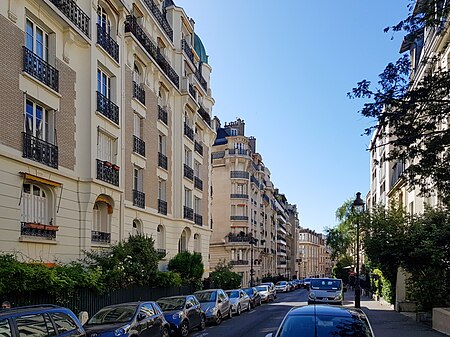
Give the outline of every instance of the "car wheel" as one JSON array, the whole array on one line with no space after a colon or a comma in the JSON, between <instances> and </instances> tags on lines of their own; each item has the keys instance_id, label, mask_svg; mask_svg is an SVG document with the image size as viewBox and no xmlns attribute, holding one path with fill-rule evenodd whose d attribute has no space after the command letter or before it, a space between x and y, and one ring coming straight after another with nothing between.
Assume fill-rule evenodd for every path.
<instances>
[{"instance_id":1,"label":"car wheel","mask_svg":"<svg viewBox=\"0 0 450 337\"><path fill-rule=\"evenodd\" d=\"M217 312L216 319L215 318L215 323L216 325L220 325L222 321L222 317L220 312Z\"/></svg>"},{"instance_id":2,"label":"car wheel","mask_svg":"<svg viewBox=\"0 0 450 337\"><path fill-rule=\"evenodd\" d=\"M161 337L169 337L169 331L167 327L164 327L162 331Z\"/></svg>"},{"instance_id":3,"label":"car wheel","mask_svg":"<svg viewBox=\"0 0 450 337\"><path fill-rule=\"evenodd\" d=\"M204 330L206 327L206 319L204 315L201 315L201 321L199 326L198 329L200 331Z\"/></svg>"},{"instance_id":4,"label":"car wheel","mask_svg":"<svg viewBox=\"0 0 450 337\"><path fill-rule=\"evenodd\" d=\"M183 337L187 337L189 333L189 325L187 321L183 321L180 327L180 336Z\"/></svg>"},{"instance_id":5,"label":"car wheel","mask_svg":"<svg viewBox=\"0 0 450 337\"><path fill-rule=\"evenodd\" d=\"M239 304L237 307L236 314L239 316L241 313L241 308Z\"/></svg>"},{"instance_id":6,"label":"car wheel","mask_svg":"<svg viewBox=\"0 0 450 337\"><path fill-rule=\"evenodd\" d=\"M254 308L254 304L253 304L249 302L248 305L247 310L249 313L251 309Z\"/></svg>"},{"instance_id":7,"label":"car wheel","mask_svg":"<svg viewBox=\"0 0 450 337\"><path fill-rule=\"evenodd\" d=\"M231 319L233 316L231 305L229 308L228 319Z\"/></svg>"}]
</instances>

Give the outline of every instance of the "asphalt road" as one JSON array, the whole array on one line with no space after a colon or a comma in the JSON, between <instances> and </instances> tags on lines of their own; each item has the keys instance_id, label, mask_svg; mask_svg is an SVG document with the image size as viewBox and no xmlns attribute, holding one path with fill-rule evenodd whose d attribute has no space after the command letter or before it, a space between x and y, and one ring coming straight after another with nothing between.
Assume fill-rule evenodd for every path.
<instances>
[{"instance_id":1,"label":"asphalt road","mask_svg":"<svg viewBox=\"0 0 450 337\"><path fill-rule=\"evenodd\" d=\"M238 316L234 315L232 319L225 320L218 326L212 325L208 325L204 331L193 331L188 335L191 337L262 337L271 332L275 332L278 326L285 315L292 307L306 304L308 293L304 288L287 293L277 294L277 299L269 304L264 304L249 312L245 312Z\"/></svg>"}]
</instances>

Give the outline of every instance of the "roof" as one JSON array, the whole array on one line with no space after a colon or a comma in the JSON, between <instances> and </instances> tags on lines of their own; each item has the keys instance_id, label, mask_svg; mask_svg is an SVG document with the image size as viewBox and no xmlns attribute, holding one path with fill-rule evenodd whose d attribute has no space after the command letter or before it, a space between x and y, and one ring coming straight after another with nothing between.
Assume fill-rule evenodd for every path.
<instances>
[{"instance_id":1,"label":"roof","mask_svg":"<svg viewBox=\"0 0 450 337\"><path fill-rule=\"evenodd\" d=\"M355 315L363 315L362 310L358 309L339 306L321 305L309 305L305 306L299 307L294 308L289 311L288 315L318 315L316 314L331 316L347 317L351 317Z\"/></svg>"},{"instance_id":2,"label":"roof","mask_svg":"<svg viewBox=\"0 0 450 337\"><path fill-rule=\"evenodd\" d=\"M194 33L194 49L200 59L200 62L209 64L208 63L208 55L206 54L206 50L200 38L197 34Z\"/></svg>"},{"instance_id":3,"label":"roof","mask_svg":"<svg viewBox=\"0 0 450 337\"><path fill-rule=\"evenodd\" d=\"M217 131L216 139L213 145L213 146L218 145L228 144L228 140L225 138L229 136L229 135L226 130L227 129L222 128L218 128Z\"/></svg>"}]
</instances>

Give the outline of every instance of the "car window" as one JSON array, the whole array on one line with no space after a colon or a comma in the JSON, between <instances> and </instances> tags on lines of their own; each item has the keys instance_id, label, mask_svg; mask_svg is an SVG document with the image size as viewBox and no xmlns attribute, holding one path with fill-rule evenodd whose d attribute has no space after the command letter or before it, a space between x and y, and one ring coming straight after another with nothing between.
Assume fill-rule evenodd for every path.
<instances>
[{"instance_id":1,"label":"car window","mask_svg":"<svg viewBox=\"0 0 450 337\"><path fill-rule=\"evenodd\" d=\"M162 298L157 300L157 303L163 311L180 310L181 308L182 310L185 305L185 301L186 301L184 297L174 297L172 298Z\"/></svg>"},{"instance_id":2,"label":"car window","mask_svg":"<svg viewBox=\"0 0 450 337\"><path fill-rule=\"evenodd\" d=\"M161 314L162 312L161 308L159 307L157 303L152 303L153 306L156 313L157 314Z\"/></svg>"},{"instance_id":3,"label":"car window","mask_svg":"<svg viewBox=\"0 0 450 337\"><path fill-rule=\"evenodd\" d=\"M255 288L259 291L268 291L268 286L258 286Z\"/></svg>"},{"instance_id":4,"label":"car window","mask_svg":"<svg viewBox=\"0 0 450 337\"><path fill-rule=\"evenodd\" d=\"M200 303L211 302L215 302L216 300L216 292L214 291L210 291L208 292L203 292L195 293L196 298L197 298Z\"/></svg>"},{"instance_id":5,"label":"car window","mask_svg":"<svg viewBox=\"0 0 450 337\"><path fill-rule=\"evenodd\" d=\"M68 314L61 312L55 312L50 314L54 321L59 334L78 329L78 326L74 320Z\"/></svg>"},{"instance_id":6,"label":"car window","mask_svg":"<svg viewBox=\"0 0 450 337\"><path fill-rule=\"evenodd\" d=\"M227 293L230 298L239 298L239 292L237 291L230 291L228 292Z\"/></svg>"},{"instance_id":7,"label":"car window","mask_svg":"<svg viewBox=\"0 0 450 337\"><path fill-rule=\"evenodd\" d=\"M49 327L47 322L42 314L35 314L33 315L28 315L16 318L16 322L18 331L20 337L26 337L30 336L37 337L49 337L49 328L54 329Z\"/></svg>"},{"instance_id":8,"label":"car window","mask_svg":"<svg viewBox=\"0 0 450 337\"><path fill-rule=\"evenodd\" d=\"M147 317L150 317L155 315L155 313L154 309L150 303L145 303L147 304L143 304L141 308L140 313L144 313Z\"/></svg>"},{"instance_id":9,"label":"car window","mask_svg":"<svg viewBox=\"0 0 450 337\"><path fill-rule=\"evenodd\" d=\"M129 305L125 306L106 307L97 312L94 316L90 318L87 324L96 324L119 323L123 323L131 321L136 311L137 307L136 305Z\"/></svg>"},{"instance_id":10,"label":"car window","mask_svg":"<svg viewBox=\"0 0 450 337\"><path fill-rule=\"evenodd\" d=\"M339 290L341 287L341 280L339 279L334 280L318 279L313 279L315 280L311 280L310 285L311 289L322 290Z\"/></svg>"},{"instance_id":11,"label":"car window","mask_svg":"<svg viewBox=\"0 0 450 337\"><path fill-rule=\"evenodd\" d=\"M3 319L5 320L0 320L0 337L9 337L13 334L11 334L11 330L9 322L7 319Z\"/></svg>"}]
</instances>

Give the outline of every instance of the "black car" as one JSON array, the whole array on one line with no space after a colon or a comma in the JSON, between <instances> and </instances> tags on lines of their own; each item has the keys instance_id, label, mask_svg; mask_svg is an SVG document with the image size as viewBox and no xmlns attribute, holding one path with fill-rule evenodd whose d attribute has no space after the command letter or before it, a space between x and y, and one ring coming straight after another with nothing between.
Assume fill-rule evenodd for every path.
<instances>
[{"instance_id":1,"label":"black car","mask_svg":"<svg viewBox=\"0 0 450 337\"><path fill-rule=\"evenodd\" d=\"M241 289L249 296L250 300L250 304L251 308L255 308L257 306L261 305L262 299L260 294L256 288L254 287L250 287L246 288Z\"/></svg>"},{"instance_id":2,"label":"black car","mask_svg":"<svg viewBox=\"0 0 450 337\"><path fill-rule=\"evenodd\" d=\"M53 305L36 305L6 309L0 309L0 336L48 336L81 337L85 337L86 333L78 319L70 309Z\"/></svg>"},{"instance_id":3,"label":"black car","mask_svg":"<svg viewBox=\"0 0 450 337\"><path fill-rule=\"evenodd\" d=\"M276 333L269 333L264 337L296 337L300 335L304 337L330 337L334 336L345 337L374 337L372 329L366 316L362 310L348 307L340 307L325 305L316 305L312 306L296 307L290 310L285 316Z\"/></svg>"},{"instance_id":4,"label":"black car","mask_svg":"<svg viewBox=\"0 0 450 337\"><path fill-rule=\"evenodd\" d=\"M142 336L149 337L168 337L170 328L168 323L165 319L162 311L156 303L150 302L131 302L108 306L101 309L86 322L84 326L87 336L96 337Z\"/></svg>"}]
</instances>

